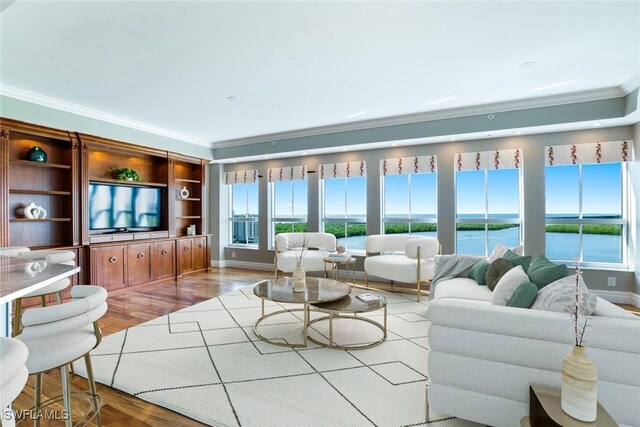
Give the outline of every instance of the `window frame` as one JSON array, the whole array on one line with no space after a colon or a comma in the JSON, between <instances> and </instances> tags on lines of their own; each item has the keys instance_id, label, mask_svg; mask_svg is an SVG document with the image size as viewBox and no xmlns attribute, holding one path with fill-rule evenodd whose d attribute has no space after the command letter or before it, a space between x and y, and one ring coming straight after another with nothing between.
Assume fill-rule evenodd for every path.
<instances>
[{"instance_id":1,"label":"window frame","mask_svg":"<svg viewBox=\"0 0 640 427\"><path fill-rule=\"evenodd\" d=\"M386 207L386 195L385 178L388 176L397 176L395 175L381 175L381 181L380 185L381 193L381 228L382 234L386 234L386 224L408 224L409 234L412 234L411 229L412 224L436 224L436 237L438 232L437 226L438 222L438 210L437 206L438 198L438 178L436 172L431 173L422 173L406 174L408 178L409 213L407 218L391 218L386 216L385 205ZM432 173L436 175L435 180L436 210L436 214L435 218L412 218L412 182L412 176L417 175L428 175ZM408 233L392 233L395 234L406 234Z\"/></svg>"},{"instance_id":2,"label":"window frame","mask_svg":"<svg viewBox=\"0 0 640 427\"><path fill-rule=\"evenodd\" d=\"M458 224L484 224L484 234L485 252L484 256L490 256L493 249L489 247L489 225L504 225L513 224L518 225L519 230L518 235L518 246L523 245L524 223L523 198L523 173L522 168L509 168L517 170L518 174L518 219L494 218L489 218L489 172L493 170L501 170L499 169L481 169L484 174L484 218L458 218L458 206L457 202L458 196L458 174L471 171L455 171L454 184L455 190L454 194L456 235L454 239L455 253L458 253L458 243L457 234L459 230L457 228Z\"/></svg>"},{"instance_id":3,"label":"window frame","mask_svg":"<svg viewBox=\"0 0 640 427\"><path fill-rule=\"evenodd\" d=\"M295 224L300 223L306 224L308 230L308 208L309 186L308 179L303 180L281 181L274 181L269 183L268 189L269 211L269 250L275 250L275 228L276 222L282 222L289 223L293 226L291 232L294 232ZM292 217L279 217L275 216L275 211L276 183L286 182L291 183L291 209ZM295 189L294 190L295 182L304 181L306 190L307 208L306 207L307 215L304 217L294 217Z\"/></svg>"},{"instance_id":4,"label":"window frame","mask_svg":"<svg viewBox=\"0 0 640 427\"><path fill-rule=\"evenodd\" d=\"M348 224L353 223L363 223L367 228L367 209L365 208L365 216L347 216L349 204L348 203L348 191L347 180L355 178L364 178L365 182L365 190L367 187L367 175L359 176L332 178L321 178L319 183L320 203L320 230L324 232L326 224L332 222L345 223L345 238L349 237L347 233ZM339 217L333 216L329 217L325 215L326 209L326 197L325 184L328 179L334 180L343 180L345 187L345 217ZM364 254L366 250L355 250L347 248L350 253ZM365 191L365 203L368 198Z\"/></svg>"},{"instance_id":5,"label":"window frame","mask_svg":"<svg viewBox=\"0 0 640 427\"><path fill-rule=\"evenodd\" d=\"M578 237L579 245L579 259L582 260L584 252L583 241L583 225L619 225L622 227L621 234L621 245L622 259L620 263L614 262L590 261L581 261L581 267L592 268L623 270L628 269L629 255L628 239L630 214L629 209L629 188L630 188L627 162L613 162L621 164L621 219L605 219L583 218L583 166L587 166L594 165L594 163L580 163L573 165L545 166L545 198L546 198L547 190L546 186L547 182L547 168L572 166L578 166L578 218L547 218L546 199L545 206L544 220L545 228L545 255L546 253L546 225L579 225ZM549 259L554 262L569 263L575 262L575 259Z\"/></svg>"},{"instance_id":6,"label":"window frame","mask_svg":"<svg viewBox=\"0 0 640 427\"><path fill-rule=\"evenodd\" d=\"M245 209L245 216L235 217L233 215L233 207L234 187L240 185L256 185L256 192L258 205L258 213L260 206L260 194L259 181L254 182L230 184L228 193L229 195L229 224L228 222L229 230L229 236L228 247L233 247L258 249L260 240L259 236L260 232L260 215L255 216L249 216L249 194L247 190ZM254 243L243 243L233 242L233 228L234 222L246 223L257 222L257 241ZM251 233L247 233L248 236Z\"/></svg>"}]
</instances>

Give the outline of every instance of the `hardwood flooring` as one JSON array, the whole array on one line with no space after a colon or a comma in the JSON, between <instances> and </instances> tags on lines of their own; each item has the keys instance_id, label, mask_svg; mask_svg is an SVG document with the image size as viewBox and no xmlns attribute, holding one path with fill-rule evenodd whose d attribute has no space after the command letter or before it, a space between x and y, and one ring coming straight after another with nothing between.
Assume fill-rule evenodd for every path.
<instances>
[{"instance_id":1,"label":"hardwood flooring","mask_svg":"<svg viewBox=\"0 0 640 427\"><path fill-rule=\"evenodd\" d=\"M103 333L106 336L155 318L218 296L251 284L262 278L271 277L272 273L265 271L253 271L229 268L188 275L175 282L171 281L159 284L132 287L112 292L109 297L109 310L99 322ZM203 424L164 408L151 404L122 392L97 383L98 392L102 397L104 405L101 411L103 425L135 427L150 426L199 426ZM43 375L43 400L60 395L60 374L58 369ZM14 403L14 409L23 410L33 407L34 379L30 378L25 389ZM74 419L79 418L88 408L88 403L72 398ZM72 390L88 390L87 380L75 374L72 378ZM40 426L45 427L63 425L61 421L43 421ZM622 306L631 311L640 312L640 310L632 306ZM53 409L62 410L62 405L53 405ZM30 421L26 420L20 425L30 425Z\"/></svg>"}]
</instances>

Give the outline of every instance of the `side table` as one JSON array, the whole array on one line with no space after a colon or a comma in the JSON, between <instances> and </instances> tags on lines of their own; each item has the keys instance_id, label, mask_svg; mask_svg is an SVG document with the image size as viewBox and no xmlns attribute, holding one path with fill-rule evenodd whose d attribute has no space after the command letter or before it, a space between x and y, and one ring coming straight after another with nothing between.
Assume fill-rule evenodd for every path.
<instances>
[{"instance_id":1,"label":"side table","mask_svg":"<svg viewBox=\"0 0 640 427\"><path fill-rule=\"evenodd\" d=\"M330 264L331 265L332 277L330 277L334 280L338 280L338 267L341 265L345 265L346 271L346 278L345 282L348 284L351 283L351 284L355 283L355 272L356 258L352 257L342 260L338 260L325 257L324 260L324 270L325 278L327 278L327 265ZM349 281L350 271L352 274L352 282Z\"/></svg>"},{"instance_id":2,"label":"side table","mask_svg":"<svg viewBox=\"0 0 640 427\"><path fill-rule=\"evenodd\" d=\"M530 411L529 416L522 418L520 423L521 427L596 427L617 427L618 425L611 417L602 406L598 402L596 422L586 422L580 421L563 412L561 408L560 390L546 386L536 385L530 385Z\"/></svg>"}]
</instances>

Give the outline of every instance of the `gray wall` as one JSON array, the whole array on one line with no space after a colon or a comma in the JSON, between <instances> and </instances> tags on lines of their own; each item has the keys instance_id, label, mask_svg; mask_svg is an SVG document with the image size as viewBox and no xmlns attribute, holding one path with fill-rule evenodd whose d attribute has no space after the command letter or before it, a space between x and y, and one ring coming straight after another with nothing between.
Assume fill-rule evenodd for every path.
<instances>
[{"instance_id":1,"label":"gray wall","mask_svg":"<svg viewBox=\"0 0 640 427\"><path fill-rule=\"evenodd\" d=\"M210 148L193 144L176 139L165 137L75 114L5 96L0 96L0 116L25 122L70 131L74 131L130 143L146 146L207 159L213 159L213 154Z\"/></svg>"},{"instance_id":2,"label":"gray wall","mask_svg":"<svg viewBox=\"0 0 640 427\"><path fill-rule=\"evenodd\" d=\"M635 210L636 214L635 231L635 235L630 239L634 245L635 253L635 272L633 292L636 294L636 302L640 302L640 123L636 123L633 127L634 148L635 156L635 160L629 167L632 187L635 198Z\"/></svg>"},{"instance_id":3,"label":"gray wall","mask_svg":"<svg viewBox=\"0 0 640 427\"><path fill-rule=\"evenodd\" d=\"M548 145L591 143L597 141L631 139L633 131L631 126L612 128L509 137L459 142L444 143L348 152L317 156L312 156L210 166L217 173L222 173L226 170L258 169L260 174L266 175L266 168L305 164L314 171L320 163L360 160L367 160L367 226L368 234L379 234L381 229L379 162L381 158L434 154L438 157L438 236L445 254L454 252L455 240L454 153L462 151L482 151L507 148L523 148L524 216L524 240L526 253L533 255L544 254L545 247L544 147ZM265 178L259 180L260 215L259 248L255 249L225 247L228 241L228 205L223 208L221 200L226 204L228 199L227 188L221 183L218 190L211 188L211 230L215 239L222 236L214 253L214 260L225 260L272 264L274 252L268 249L268 184ZM630 292L634 287L634 275L632 271L590 270L585 273L585 278L590 288ZM309 211L309 230L317 230L319 218L318 176L311 174L309 178L308 213ZM606 281L609 276L616 277L617 285L614 289L606 286ZM357 266L362 271L362 260ZM636 136L636 149L640 138ZM219 224L219 229L215 230L215 224ZM235 259L230 255L235 252Z\"/></svg>"}]
</instances>

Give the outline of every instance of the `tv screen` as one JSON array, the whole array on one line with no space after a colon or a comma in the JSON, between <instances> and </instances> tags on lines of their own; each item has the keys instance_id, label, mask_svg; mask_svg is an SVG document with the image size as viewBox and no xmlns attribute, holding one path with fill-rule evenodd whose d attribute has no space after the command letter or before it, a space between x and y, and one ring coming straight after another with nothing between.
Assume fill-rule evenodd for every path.
<instances>
[{"instance_id":1,"label":"tv screen","mask_svg":"<svg viewBox=\"0 0 640 427\"><path fill-rule=\"evenodd\" d=\"M90 210L89 214L90 230L126 228L156 228L161 226L162 212L162 189L157 188L100 184L90 184L89 199Z\"/></svg>"}]
</instances>

